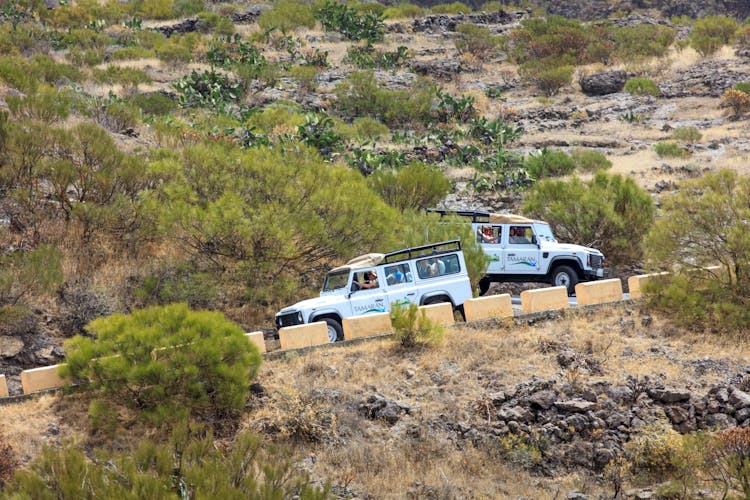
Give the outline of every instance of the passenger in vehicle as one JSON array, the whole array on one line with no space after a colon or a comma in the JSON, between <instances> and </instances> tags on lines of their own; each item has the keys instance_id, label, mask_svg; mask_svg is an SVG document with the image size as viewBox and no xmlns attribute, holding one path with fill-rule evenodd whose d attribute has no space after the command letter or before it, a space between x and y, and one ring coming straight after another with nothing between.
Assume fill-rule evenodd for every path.
<instances>
[{"instance_id":1,"label":"passenger in vehicle","mask_svg":"<svg viewBox=\"0 0 750 500\"><path fill-rule=\"evenodd\" d=\"M482 243L488 243L493 244L497 243L496 239L493 233L493 228L490 226L481 226L478 233L480 237L479 241Z\"/></svg>"},{"instance_id":2,"label":"passenger in vehicle","mask_svg":"<svg viewBox=\"0 0 750 500\"><path fill-rule=\"evenodd\" d=\"M363 289L373 289L379 287L377 276L374 271L370 270L365 272L364 277L364 282L361 283L360 286Z\"/></svg>"},{"instance_id":3,"label":"passenger in vehicle","mask_svg":"<svg viewBox=\"0 0 750 500\"><path fill-rule=\"evenodd\" d=\"M400 266L393 266L388 269L388 273L386 278L388 283L392 285L395 284L400 284L405 282L405 278L404 274L400 268Z\"/></svg>"}]
</instances>

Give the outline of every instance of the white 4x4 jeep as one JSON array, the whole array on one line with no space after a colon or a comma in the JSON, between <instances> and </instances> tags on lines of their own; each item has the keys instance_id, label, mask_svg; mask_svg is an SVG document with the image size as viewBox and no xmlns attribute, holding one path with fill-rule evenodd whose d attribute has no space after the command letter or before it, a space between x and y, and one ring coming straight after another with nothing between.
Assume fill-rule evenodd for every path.
<instances>
[{"instance_id":1,"label":"white 4x4 jeep","mask_svg":"<svg viewBox=\"0 0 750 500\"><path fill-rule=\"evenodd\" d=\"M277 328L322 321L327 322L329 339L333 342L343 339L342 318L390 311L392 306L412 303L423 305L445 302L451 303L455 310L462 308L464 301L473 297L471 287L459 239L395 251L385 254L367 254L351 260L345 265L335 268L328 272L319 297L302 301L283 309L275 315L275 321Z\"/></svg>"},{"instance_id":2,"label":"white 4x4 jeep","mask_svg":"<svg viewBox=\"0 0 750 500\"><path fill-rule=\"evenodd\" d=\"M486 276L479 282L480 294L486 293L491 282L543 282L558 286L567 286L569 296L575 293L575 286L578 282L595 280L604 277L604 256L598 249L572 244L558 243L548 223L510 214L496 214L483 211L448 211L428 208L428 212L438 213L442 215L453 214L469 218L478 240L489 258L489 263Z\"/></svg>"}]
</instances>

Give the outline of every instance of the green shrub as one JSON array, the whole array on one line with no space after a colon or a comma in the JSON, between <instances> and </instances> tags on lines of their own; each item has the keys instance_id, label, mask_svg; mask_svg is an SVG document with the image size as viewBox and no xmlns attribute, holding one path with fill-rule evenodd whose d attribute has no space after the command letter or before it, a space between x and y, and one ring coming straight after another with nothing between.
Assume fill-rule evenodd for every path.
<instances>
[{"instance_id":1,"label":"green shrub","mask_svg":"<svg viewBox=\"0 0 750 500\"><path fill-rule=\"evenodd\" d=\"M632 179L599 171L591 181L584 182L578 179L564 180L544 180L536 184L528 191L521 208L522 214L549 222L560 240L599 248L610 263L615 265L636 263L641 257L641 240L653 223L655 210L651 196L636 184Z\"/></svg>"},{"instance_id":2,"label":"green shrub","mask_svg":"<svg viewBox=\"0 0 750 500\"><path fill-rule=\"evenodd\" d=\"M5 56L0 58L0 81L4 82L9 86L25 93L33 92L36 88L37 82L29 64L22 58L14 56Z\"/></svg>"},{"instance_id":3,"label":"green shrub","mask_svg":"<svg viewBox=\"0 0 750 500\"><path fill-rule=\"evenodd\" d=\"M695 127L677 127L672 133L672 138L678 141L690 143L695 143L701 140L702 136L699 130Z\"/></svg>"},{"instance_id":4,"label":"green shrub","mask_svg":"<svg viewBox=\"0 0 750 500\"><path fill-rule=\"evenodd\" d=\"M479 9L480 12L486 12L490 13L505 10L510 10L507 5L499 1L493 1L484 2Z\"/></svg>"},{"instance_id":5,"label":"green shrub","mask_svg":"<svg viewBox=\"0 0 750 500\"><path fill-rule=\"evenodd\" d=\"M681 147L675 142L666 141L660 141L655 143L653 147L655 151L659 157L676 158L684 158L690 155L690 153Z\"/></svg>"},{"instance_id":6,"label":"green shrub","mask_svg":"<svg viewBox=\"0 0 750 500\"><path fill-rule=\"evenodd\" d=\"M570 155L563 151L544 148L537 154L530 154L526 159L524 164L529 174L535 179L539 179L547 177L554 177L567 175L573 172L576 166Z\"/></svg>"},{"instance_id":7,"label":"green shrub","mask_svg":"<svg viewBox=\"0 0 750 500\"><path fill-rule=\"evenodd\" d=\"M124 87L128 87L137 88L138 84L150 83L151 79L145 71L138 69L121 66L111 65L103 69L94 68L93 73L94 80L99 83L110 84L120 84Z\"/></svg>"},{"instance_id":8,"label":"green shrub","mask_svg":"<svg viewBox=\"0 0 750 500\"><path fill-rule=\"evenodd\" d=\"M647 78L636 77L628 79L624 87L625 91L633 95L650 95L656 97L660 94L660 90L656 83Z\"/></svg>"},{"instance_id":9,"label":"green shrub","mask_svg":"<svg viewBox=\"0 0 750 500\"><path fill-rule=\"evenodd\" d=\"M376 140L389 134L390 130L386 125L375 119L368 117L361 117L354 120L351 125L342 124L337 126L337 130L342 137L352 140L359 139Z\"/></svg>"},{"instance_id":10,"label":"green shrub","mask_svg":"<svg viewBox=\"0 0 750 500\"><path fill-rule=\"evenodd\" d=\"M372 71L351 72L345 80L338 84L334 91L337 97L336 109L345 116L352 117L368 116L383 122L389 126L394 127L407 124L419 123L431 116L431 110L432 100L435 94L435 89L426 81L419 79L410 91L392 90L384 89L379 86Z\"/></svg>"},{"instance_id":11,"label":"green shrub","mask_svg":"<svg viewBox=\"0 0 750 500\"><path fill-rule=\"evenodd\" d=\"M174 18L174 0L137 0L130 5L131 10L136 16L149 19L155 19L160 20Z\"/></svg>"},{"instance_id":12,"label":"green shrub","mask_svg":"<svg viewBox=\"0 0 750 500\"><path fill-rule=\"evenodd\" d=\"M537 87L547 97L555 95L564 87L570 84L574 70L574 66L570 64L571 58L567 57L561 59L551 58L530 61L525 63L520 66L518 72L523 80Z\"/></svg>"},{"instance_id":13,"label":"green shrub","mask_svg":"<svg viewBox=\"0 0 750 500\"><path fill-rule=\"evenodd\" d=\"M675 32L674 28L660 25L640 24L641 25L618 28L614 28L612 32L612 39L614 46L614 53L622 60L637 60L650 57L663 57L667 55L668 51L675 39Z\"/></svg>"},{"instance_id":14,"label":"green shrub","mask_svg":"<svg viewBox=\"0 0 750 500\"><path fill-rule=\"evenodd\" d=\"M626 452L631 462L632 472L641 473L650 478L659 480L664 479L674 470L670 459L677 454L681 446L681 436L674 430L663 425L654 425L644 428L626 444Z\"/></svg>"},{"instance_id":15,"label":"green shrub","mask_svg":"<svg viewBox=\"0 0 750 500\"><path fill-rule=\"evenodd\" d=\"M192 312L184 303L144 309L127 316L120 314L94 320L86 328L91 338L78 336L65 342L68 363L61 369L62 375L90 381L86 388L115 403L136 408L155 423L178 420L187 414L194 416L221 416L239 412L244 406L248 393L248 382L256 375L261 359L258 349L246 340L243 329L227 320L220 312Z\"/></svg>"},{"instance_id":16,"label":"green shrub","mask_svg":"<svg viewBox=\"0 0 750 500\"><path fill-rule=\"evenodd\" d=\"M341 144L341 138L334 129L332 120L327 114L307 114L305 117L305 123L299 125L297 131L301 141L310 146L314 147L324 155L329 155L340 148Z\"/></svg>"},{"instance_id":17,"label":"green shrub","mask_svg":"<svg viewBox=\"0 0 750 500\"><path fill-rule=\"evenodd\" d=\"M485 57L490 55L501 46L503 39L501 36L493 35L488 29L480 27L472 23L464 22L457 27L456 32L460 35L455 42L456 48L459 53L467 53L474 54L478 57Z\"/></svg>"},{"instance_id":18,"label":"green shrub","mask_svg":"<svg viewBox=\"0 0 750 500\"><path fill-rule=\"evenodd\" d=\"M22 118L39 120L47 123L51 123L64 120L68 117L71 105L71 99L67 92L60 92L52 87L42 87L36 93L25 96L7 96L5 100L11 113L17 118Z\"/></svg>"},{"instance_id":19,"label":"green shrub","mask_svg":"<svg viewBox=\"0 0 750 500\"><path fill-rule=\"evenodd\" d=\"M18 473L4 491L9 497L48 500L59 498L110 498L131 499L140 498L161 499L186 498L298 498L302 500L322 500L331 497L327 486L321 489L313 485L308 475L295 467L288 453L269 446L261 439L248 433L240 433L229 448L214 440L210 432L195 428L175 430L169 443L161 445L143 440L134 450L116 451L94 450L95 459L91 460L78 448L68 445L58 448L46 447L29 469Z\"/></svg>"},{"instance_id":20,"label":"green shrub","mask_svg":"<svg viewBox=\"0 0 750 500\"><path fill-rule=\"evenodd\" d=\"M383 40L385 28L382 17L378 14L369 13L359 16L356 11L347 5L336 0L326 0L323 6L316 14L316 16L326 30L340 32L347 40L364 40L369 43L375 43Z\"/></svg>"},{"instance_id":21,"label":"green shrub","mask_svg":"<svg viewBox=\"0 0 750 500\"><path fill-rule=\"evenodd\" d=\"M436 168L417 162L413 162L406 166L395 169L380 169L368 178L369 185L391 206L401 211L416 209L420 210L434 205L445 197L451 189L451 183L444 173Z\"/></svg>"},{"instance_id":22,"label":"green shrub","mask_svg":"<svg viewBox=\"0 0 750 500\"><path fill-rule=\"evenodd\" d=\"M63 281L62 264L62 256L55 248L47 246L42 246L30 252L18 252L0 256L0 305L14 305L30 294L41 294L54 292L54 288Z\"/></svg>"},{"instance_id":23,"label":"green shrub","mask_svg":"<svg viewBox=\"0 0 750 500\"><path fill-rule=\"evenodd\" d=\"M311 29L315 26L316 21L311 4L301 0L277 0L273 5L273 9L265 11L258 17L258 24L263 31L276 28L285 32L289 32L301 27L305 27Z\"/></svg>"},{"instance_id":24,"label":"green shrub","mask_svg":"<svg viewBox=\"0 0 750 500\"><path fill-rule=\"evenodd\" d=\"M189 63L192 59L192 54L189 48L177 44L169 43L155 50L156 55L160 60L172 65L176 65Z\"/></svg>"},{"instance_id":25,"label":"green shrub","mask_svg":"<svg viewBox=\"0 0 750 500\"><path fill-rule=\"evenodd\" d=\"M738 91L743 92L746 94L750 94L750 82L739 82L735 84L734 84L732 88Z\"/></svg>"},{"instance_id":26,"label":"green shrub","mask_svg":"<svg viewBox=\"0 0 750 500\"><path fill-rule=\"evenodd\" d=\"M239 83L231 80L226 75L212 71L205 71L198 74L194 69L190 75L185 76L173 83L173 87L178 94L178 103L183 107L197 107L221 108L228 103L238 100L242 95L242 89Z\"/></svg>"},{"instance_id":27,"label":"green shrub","mask_svg":"<svg viewBox=\"0 0 750 500\"><path fill-rule=\"evenodd\" d=\"M438 4L430 7L430 12L434 14L467 14L472 13L473 9L467 5L461 2L456 1L452 3L446 4Z\"/></svg>"},{"instance_id":28,"label":"green shrub","mask_svg":"<svg viewBox=\"0 0 750 500\"><path fill-rule=\"evenodd\" d=\"M104 60L104 51L100 49L81 50L77 48L74 48L68 51L67 57L72 63L78 66L95 66L102 63Z\"/></svg>"},{"instance_id":29,"label":"green shrub","mask_svg":"<svg viewBox=\"0 0 750 500\"><path fill-rule=\"evenodd\" d=\"M275 131L287 132L296 131L299 126L305 123L305 116L297 105L287 105L281 102L277 102L268 106L258 113L254 113L248 120L248 124L267 134L271 134Z\"/></svg>"},{"instance_id":30,"label":"green shrub","mask_svg":"<svg viewBox=\"0 0 750 500\"><path fill-rule=\"evenodd\" d=\"M134 294L142 306L165 305L177 302L186 302L191 309L217 309L218 287L215 275L199 269L193 264L186 263L173 266L166 266L143 278L139 287L135 290Z\"/></svg>"},{"instance_id":31,"label":"green shrub","mask_svg":"<svg viewBox=\"0 0 750 500\"><path fill-rule=\"evenodd\" d=\"M140 109L143 114L148 114L160 116L168 115L178 107L177 103L170 97L159 92L153 92L151 93L134 95L129 98L128 102Z\"/></svg>"},{"instance_id":32,"label":"green shrub","mask_svg":"<svg viewBox=\"0 0 750 500\"><path fill-rule=\"evenodd\" d=\"M173 15L176 17L185 17L194 15L206 10L206 5L204 0L174 0Z\"/></svg>"},{"instance_id":33,"label":"green shrub","mask_svg":"<svg viewBox=\"0 0 750 500\"><path fill-rule=\"evenodd\" d=\"M394 238L388 227L397 211L387 206L367 185L366 181L359 173L336 163L324 164L320 154L312 148L288 139L279 146L244 149L225 144L202 144L183 148L174 178L159 188L158 198L170 210L163 210L162 221L178 243L194 260L215 262L226 270L222 281L227 283L227 290L238 289L243 293L241 301L258 303L258 308L275 309L283 303L309 293L300 287L300 278L314 280L316 265L332 258L346 260L370 248L390 248ZM369 225L373 231L361 232L362 224ZM282 234L292 234L294 238L284 238Z\"/></svg>"},{"instance_id":34,"label":"green shrub","mask_svg":"<svg viewBox=\"0 0 750 500\"><path fill-rule=\"evenodd\" d=\"M386 6L377 2L365 2L363 3L357 3L352 5L352 7L359 15L368 13L383 16L386 9Z\"/></svg>"},{"instance_id":35,"label":"green shrub","mask_svg":"<svg viewBox=\"0 0 750 500\"><path fill-rule=\"evenodd\" d=\"M690 35L690 45L703 56L711 55L724 45L729 44L733 39L738 28L738 24L735 19L721 15L709 16L696 20Z\"/></svg>"},{"instance_id":36,"label":"green shrub","mask_svg":"<svg viewBox=\"0 0 750 500\"><path fill-rule=\"evenodd\" d=\"M352 64L361 69L367 69L378 68L391 69L405 65L408 59L408 49L404 46L400 46L394 51L385 51L377 50L371 45L363 46L352 46L348 48L344 61Z\"/></svg>"},{"instance_id":37,"label":"green shrub","mask_svg":"<svg viewBox=\"0 0 750 500\"><path fill-rule=\"evenodd\" d=\"M595 172L608 169L612 167L612 162L608 160L604 154L597 151L593 151L581 149L577 149L572 152L570 156L574 163L577 170L585 172Z\"/></svg>"},{"instance_id":38,"label":"green shrub","mask_svg":"<svg viewBox=\"0 0 750 500\"><path fill-rule=\"evenodd\" d=\"M152 49L148 49L141 47L133 46L131 47L124 47L113 51L110 57L114 60L118 61L121 60L133 60L156 57L156 52Z\"/></svg>"},{"instance_id":39,"label":"green shrub","mask_svg":"<svg viewBox=\"0 0 750 500\"><path fill-rule=\"evenodd\" d=\"M521 22L521 28L514 30L510 36L514 42L511 54L512 59L518 63L527 63L537 60L546 60L552 62L544 68L548 70L556 66L590 62L586 60L587 47L596 40L592 37L598 32L591 27L584 27L580 21L566 18L559 16L550 16L527 19Z\"/></svg>"},{"instance_id":40,"label":"green shrub","mask_svg":"<svg viewBox=\"0 0 750 500\"><path fill-rule=\"evenodd\" d=\"M221 36L222 35L227 36L233 34L235 31L235 27L230 18L211 12L202 12L198 14L200 31L205 32L213 31L217 35Z\"/></svg>"},{"instance_id":41,"label":"green shrub","mask_svg":"<svg viewBox=\"0 0 750 500\"><path fill-rule=\"evenodd\" d=\"M684 325L699 330L704 328L734 334L745 334L750 328L750 311L745 304L750 288L750 239L746 227L750 211L746 202L750 187L750 179L725 168L701 178L681 183L677 193L664 199L662 206L663 215L656 222L645 242L646 255L653 268L674 270L672 278L654 286L653 303L670 312L674 319ZM705 267L719 265L719 270L701 270Z\"/></svg>"},{"instance_id":42,"label":"green shrub","mask_svg":"<svg viewBox=\"0 0 750 500\"><path fill-rule=\"evenodd\" d=\"M400 343L403 347L410 348L422 345L433 345L442 342L444 334L444 329L430 320L424 310L419 308L417 304L411 303L407 305L394 304L391 310L391 320L394 330L394 336Z\"/></svg>"},{"instance_id":43,"label":"green shrub","mask_svg":"<svg viewBox=\"0 0 750 500\"><path fill-rule=\"evenodd\" d=\"M416 18L425 15L426 10L423 8L411 3L400 3L396 5L385 9L381 14L387 19L395 19Z\"/></svg>"},{"instance_id":44,"label":"green shrub","mask_svg":"<svg viewBox=\"0 0 750 500\"><path fill-rule=\"evenodd\" d=\"M296 66L288 70L288 75L292 78L298 81L303 88L308 91L314 91L317 87L317 77L319 73L318 67L310 66Z\"/></svg>"},{"instance_id":45,"label":"green shrub","mask_svg":"<svg viewBox=\"0 0 750 500\"><path fill-rule=\"evenodd\" d=\"M214 39L206 53L206 58L209 63L220 67L230 68L239 64L261 66L267 63L265 58L255 46L242 40L242 38L238 33L223 39Z\"/></svg>"}]
</instances>

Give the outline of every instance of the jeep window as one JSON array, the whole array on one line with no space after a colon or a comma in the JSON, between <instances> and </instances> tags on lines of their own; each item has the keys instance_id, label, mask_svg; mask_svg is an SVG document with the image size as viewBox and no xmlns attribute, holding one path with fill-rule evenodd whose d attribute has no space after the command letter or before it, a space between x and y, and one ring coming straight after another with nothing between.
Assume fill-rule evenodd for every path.
<instances>
[{"instance_id":1,"label":"jeep window","mask_svg":"<svg viewBox=\"0 0 750 500\"><path fill-rule=\"evenodd\" d=\"M327 292L343 288L347 285L349 274L348 269L343 271L338 271L334 273L329 273L326 277L323 287L323 292Z\"/></svg>"},{"instance_id":2,"label":"jeep window","mask_svg":"<svg viewBox=\"0 0 750 500\"><path fill-rule=\"evenodd\" d=\"M502 235L502 227L500 226L483 225L477 227L477 239L479 243L490 244L498 244Z\"/></svg>"},{"instance_id":3,"label":"jeep window","mask_svg":"<svg viewBox=\"0 0 750 500\"><path fill-rule=\"evenodd\" d=\"M412 282L412 276L409 265L408 263L404 263L385 267L386 280L389 285L396 285L408 283Z\"/></svg>"},{"instance_id":4,"label":"jeep window","mask_svg":"<svg viewBox=\"0 0 750 500\"><path fill-rule=\"evenodd\" d=\"M547 241L553 243L557 242L552 232L550 224L536 224L535 227L538 241Z\"/></svg>"},{"instance_id":5,"label":"jeep window","mask_svg":"<svg viewBox=\"0 0 750 500\"><path fill-rule=\"evenodd\" d=\"M374 269L366 270L355 273L354 278L352 285L352 292L360 289L374 289L379 288L379 285L376 270Z\"/></svg>"},{"instance_id":6,"label":"jeep window","mask_svg":"<svg viewBox=\"0 0 750 500\"><path fill-rule=\"evenodd\" d=\"M511 226L509 230L509 244L533 244L533 232L530 226Z\"/></svg>"},{"instance_id":7,"label":"jeep window","mask_svg":"<svg viewBox=\"0 0 750 500\"><path fill-rule=\"evenodd\" d=\"M421 279L428 279L437 277L448 274L454 274L460 272L460 266L457 254L452 254L450 255L442 255L439 257L434 256L425 258L417 261L417 270L418 274Z\"/></svg>"}]
</instances>

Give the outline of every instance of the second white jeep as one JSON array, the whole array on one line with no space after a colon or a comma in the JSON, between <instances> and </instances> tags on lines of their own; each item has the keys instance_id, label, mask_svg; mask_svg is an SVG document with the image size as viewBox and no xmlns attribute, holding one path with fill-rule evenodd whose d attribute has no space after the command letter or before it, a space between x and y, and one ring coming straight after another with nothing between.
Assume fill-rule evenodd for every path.
<instances>
[{"instance_id":1,"label":"second white jeep","mask_svg":"<svg viewBox=\"0 0 750 500\"><path fill-rule=\"evenodd\" d=\"M558 243L548 223L510 214L498 214L481 211L448 211L429 208L428 212L438 213L442 215L453 214L469 218L478 240L490 260L486 274L479 283L480 294L485 294L492 282L543 282L558 286L567 286L569 296L575 294L575 286L578 282L595 280L604 277L605 256L598 249L573 244Z\"/></svg>"}]
</instances>

